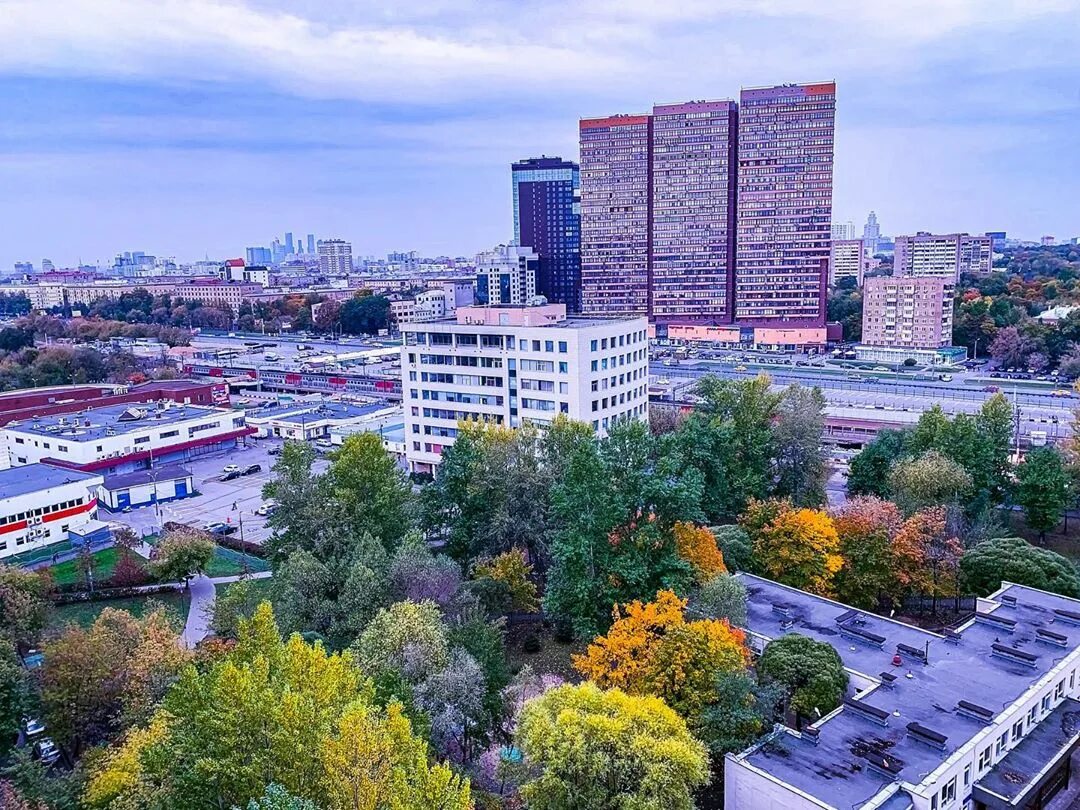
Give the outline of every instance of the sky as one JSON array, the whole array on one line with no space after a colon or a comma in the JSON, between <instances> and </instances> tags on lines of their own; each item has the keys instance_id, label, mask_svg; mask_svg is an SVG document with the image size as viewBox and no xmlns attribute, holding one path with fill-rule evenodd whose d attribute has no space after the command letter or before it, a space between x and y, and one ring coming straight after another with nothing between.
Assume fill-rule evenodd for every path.
<instances>
[{"instance_id":1,"label":"sky","mask_svg":"<svg viewBox=\"0 0 1080 810\"><path fill-rule=\"evenodd\" d=\"M885 233L1005 230L1022 238L1080 236L1080 0L483 0L368 0L0 0L0 272L19 260L106 263L119 251L138 250L183 261L240 256L248 245L267 245L286 231L349 239L357 256L413 249L424 255L469 255L512 237L510 162L543 153L576 159L578 118L648 110L656 102L737 97L740 87L834 79L837 83L834 221L861 223L874 208Z\"/></svg>"}]
</instances>

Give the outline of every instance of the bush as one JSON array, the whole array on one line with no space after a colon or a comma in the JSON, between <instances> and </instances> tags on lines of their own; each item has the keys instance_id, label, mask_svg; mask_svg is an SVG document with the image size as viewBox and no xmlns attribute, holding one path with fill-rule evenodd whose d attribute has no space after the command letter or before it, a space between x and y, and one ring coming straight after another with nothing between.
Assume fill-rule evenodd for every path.
<instances>
[{"instance_id":1,"label":"bush","mask_svg":"<svg viewBox=\"0 0 1080 810\"><path fill-rule=\"evenodd\" d=\"M529 634L524 638L523 645L523 650L527 653L539 653L542 649L542 644L538 635L534 634Z\"/></svg>"}]
</instances>

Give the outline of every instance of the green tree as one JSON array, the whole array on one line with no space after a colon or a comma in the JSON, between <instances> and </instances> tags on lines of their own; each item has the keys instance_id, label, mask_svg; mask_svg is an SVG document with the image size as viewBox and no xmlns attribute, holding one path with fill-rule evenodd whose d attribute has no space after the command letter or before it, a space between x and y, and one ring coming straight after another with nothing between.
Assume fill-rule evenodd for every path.
<instances>
[{"instance_id":1,"label":"green tree","mask_svg":"<svg viewBox=\"0 0 1080 810\"><path fill-rule=\"evenodd\" d=\"M295 551L301 549L311 551L329 536L341 534L341 525L323 477L314 473L315 450L309 443L288 441L284 446L272 470L274 475L263 488L263 498L276 502L276 508L267 520L267 525L274 531L265 546L273 562L281 563Z\"/></svg>"},{"instance_id":2,"label":"green tree","mask_svg":"<svg viewBox=\"0 0 1080 810\"><path fill-rule=\"evenodd\" d=\"M181 529L168 531L156 547L150 564L151 570L155 577L163 581L186 581L192 576L204 570L214 555L217 546L210 538L199 532Z\"/></svg>"},{"instance_id":3,"label":"green tree","mask_svg":"<svg viewBox=\"0 0 1080 810\"><path fill-rule=\"evenodd\" d=\"M29 708L29 693L25 672L14 646L9 640L0 638L0 762L6 757L18 735L20 720Z\"/></svg>"},{"instance_id":4,"label":"green tree","mask_svg":"<svg viewBox=\"0 0 1080 810\"><path fill-rule=\"evenodd\" d=\"M418 603L403 601L379 611L357 640L353 648L362 668L373 677L402 677L406 682L417 683L446 667L449 654L449 642L446 629L442 621L442 615L435 603L428 601Z\"/></svg>"},{"instance_id":5,"label":"green tree","mask_svg":"<svg viewBox=\"0 0 1080 810\"><path fill-rule=\"evenodd\" d=\"M759 684L747 671L719 673L716 678L712 701L695 726L695 734L707 747L714 756L722 757L726 753L744 750L763 734L771 729L785 695L784 687L777 683Z\"/></svg>"},{"instance_id":6,"label":"green tree","mask_svg":"<svg viewBox=\"0 0 1080 810\"><path fill-rule=\"evenodd\" d=\"M736 572L744 571L748 573L757 574L761 573L761 568L758 562L754 557L753 544L746 530L735 524L711 527L717 540L717 544L722 553L726 567L731 571Z\"/></svg>"},{"instance_id":7,"label":"green tree","mask_svg":"<svg viewBox=\"0 0 1080 810\"><path fill-rule=\"evenodd\" d=\"M825 715L841 704L848 684L848 675L836 650L830 645L796 633L790 633L768 643L757 663L757 672L763 683L778 683L788 691L790 708L800 717L814 718Z\"/></svg>"},{"instance_id":8,"label":"green tree","mask_svg":"<svg viewBox=\"0 0 1080 810\"><path fill-rule=\"evenodd\" d=\"M617 689L603 691L589 682L578 686L561 686L550 690L525 705L517 733L517 742L533 775L520 791L531 810L693 810L693 792L708 780L708 760L704 746L690 734L684 721L658 698L630 696Z\"/></svg>"},{"instance_id":9,"label":"green tree","mask_svg":"<svg viewBox=\"0 0 1080 810\"><path fill-rule=\"evenodd\" d=\"M340 321L343 332L354 335L363 334L373 335L384 329L388 328L390 319L390 300L384 296L377 296L369 294L360 294L346 301L342 305L340 311Z\"/></svg>"},{"instance_id":10,"label":"green tree","mask_svg":"<svg viewBox=\"0 0 1080 810\"><path fill-rule=\"evenodd\" d=\"M776 446L774 495L790 498L795 506L818 507L825 501L825 488L829 473L823 441L826 401L820 389L791 385L786 389L780 402L772 437Z\"/></svg>"},{"instance_id":11,"label":"green tree","mask_svg":"<svg viewBox=\"0 0 1080 810\"><path fill-rule=\"evenodd\" d=\"M747 627L747 590L741 580L729 574L723 573L715 576L703 585L695 600L700 611L711 619L725 619L734 627Z\"/></svg>"},{"instance_id":12,"label":"green tree","mask_svg":"<svg viewBox=\"0 0 1080 810\"><path fill-rule=\"evenodd\" d=\"M863 448L851 461L847 485L849 496L872 495L882 498L889 498L888 475L893 465L900 459L908 455L908 431L881 430L870 443Z\"/></svg>"},{"instance_id":13,"label":"green tree","mask_svg":"<svg viewBox=\"0 0 1080 810\"><path fill-rule=\"evenodd\" d=\"M247 810L319 810L313 802L292 795L281 786L276 784L270 784L261 798L251 800L247 806Z\"/></svg>"},{"instance_id":14,"label":"green tree","mask_svg":"<svg viewBox=\"0 0 1080 810\"><path fill-rule=\"evenodd\" d=\"M48 597L51 589L51 578L45 575L0 563L0 637L8 639L17 646L33 644L40 635L48 620L50 604Z\"/></svg>"},{"instance_id":15,"label":"green tree","mask_svg":"<svg viewBox=\"0 0 1080 810\"><path fill-rule=\"evenodd\" d=\"M893 465L887 480L892 499L907 516L933 506L946 506L960 504L972 490L972 479L970 474L959 464L935 450L931 450L917 457L899 461Z\"/></svg>"},{"instance_id":16,"label":"green tree","mask_svg":"<svg viewBox=\"0 0 1080 810\"><path fill-rule=\"evenodd\" d=\"M1039 533L1039 540L1044 542L1046 533L1058 525L1073 497L1072 483L1067 471L1062 454L1053 446L1031 448L1017 469L1016 476L1017 481L1015 495L1017 503L1023 508L1028 526Z\"/></svg>"},{"instance_id":17,"label":"green tree","mask_svg":"<svg viewBox=\"0 0 1080 810\"><path fill-rule=\"evenodd\" d=\"M1012 537L986 540L965 551L960 561L961 584L965 592L985 597L998 589L1004 581L1045 590L1080 599L1080 574L1073 563L1061 555L1047 549L1036 547L1021 538Z\"/></svg>"},{"instance_id":18,"label":"green tree","mask_svg":"<svg viewBox=\"0 0 1080 810\"><path fill-rule=\"evenodd\" d=\"M411 491L404 474L384 448L380 436L371 431L347 436L341 447L333 453L330 466L326 474L326 482L345 530L352 535L367 533L380 540L388 550L393 549L409 529L411 520Z\"/></svg>"}]
</instances>

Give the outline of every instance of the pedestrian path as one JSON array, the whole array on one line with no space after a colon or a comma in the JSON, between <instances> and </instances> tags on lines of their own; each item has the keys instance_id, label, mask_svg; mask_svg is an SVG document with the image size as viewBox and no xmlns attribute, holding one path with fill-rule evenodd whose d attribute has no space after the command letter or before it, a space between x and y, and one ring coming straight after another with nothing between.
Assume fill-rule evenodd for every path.
<instances>
[{"instance_id":1,"label":"pedestrian path","mask_svg":"<svg viewBox=\"0 0 1080 810\"><path fill-rule=\"evenodd\" d=\"M200 573L189 581L190 604L186 624L181 639L182 645L191 650L209 634L211 620L216 599L216 586L233 583L243 579L243 576L227 576L210 578ZM264 579L272 576L272 571L250 573L247 579Z\"/></svg>"}]
</instances>

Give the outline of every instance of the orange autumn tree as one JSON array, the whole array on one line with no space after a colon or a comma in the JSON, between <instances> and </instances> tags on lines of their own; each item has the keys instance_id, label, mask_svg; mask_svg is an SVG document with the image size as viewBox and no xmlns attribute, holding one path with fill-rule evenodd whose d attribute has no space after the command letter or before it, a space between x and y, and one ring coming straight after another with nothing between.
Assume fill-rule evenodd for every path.
<instances>
[{"instance_id":1,"label":"orange autumn tree","mask_svg":"<svg viewBox=\"0 0 1080 810\"><path fill-rule=\"evenodd\" d=\"M897 579L904 588L932 598L932 612L936 614L937 601L941 597L952 596L956 594L960 560L964 551L962 544L949 530L945 507L932 507L916 513L904 522L896 536L893 546L897 561Z\"/></svg>"},{"instance_id":2,"label":"orange autumn tree","mask_svg":"<svg viewBox=\"0 0 1080 810\"><path fill-rule=\"evenodd\" d=\"M755 558L759 561L767 576L790 586L823 596L833 596L833 580L843 564L838 534L831 518L825 512L809 509L794 509L786 502L779 502L768 519L752 536Z\"/></svg>"},{"instance_id":3,"label":"orange autumn tree","mask_svg":"<svg viewBox=\"0 0 1080 810\"><path fill-rule=\"evenodd\" d=\"M647 603L635 601L614 610L614 622L607 635L596 637L584 654L573 656L574 667L584 676L603 688L617 687L630 694L657 696L684 717L697 717L708 703L718 673L744 670L750 659L743 632L731 626L726 620L707 619L687 622L685 616L686 601L667 590L658 592L654 601Z\"/></svg>"},{"instance_id":4,"label":"orange autumn tree","mask_svg":"<svg viewBox=\"0 0 1080 810\"><path fill-rule=\"evenodd\" d=\"M697 580L703 584L715 576L727 572L722 553L717 545L716 537L710 529L688 522L680 521L675 523L673 528L678 556L689 563L693 567Z\"/></svg>"}]
</instances>

